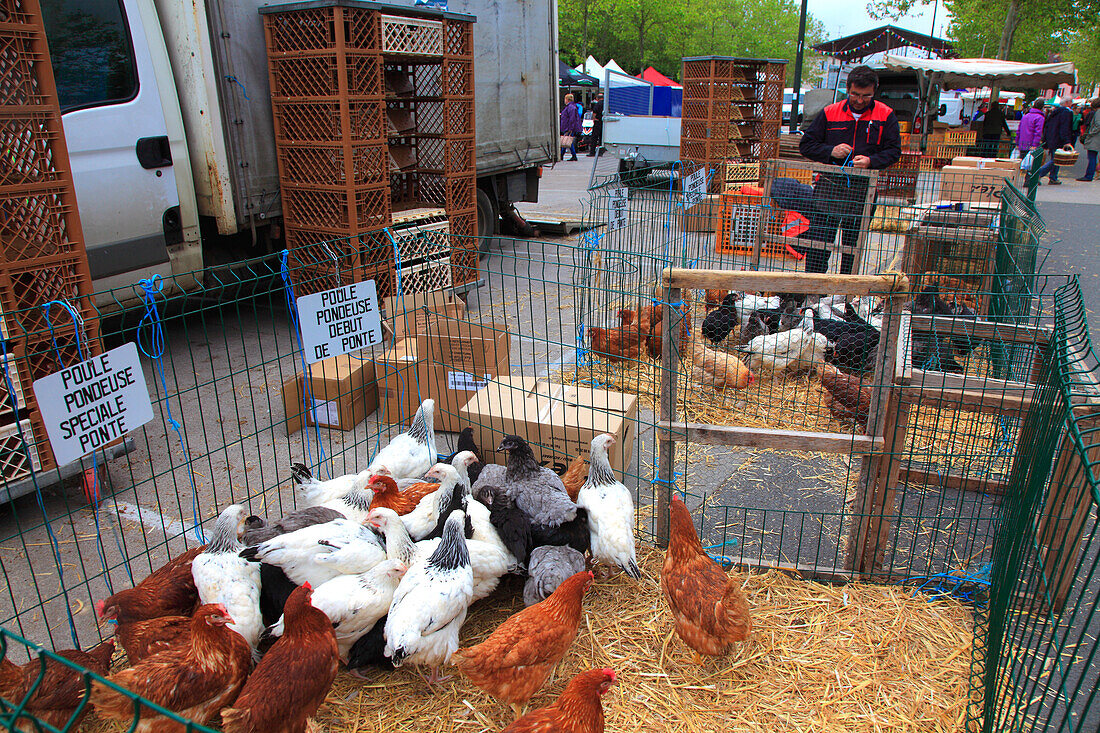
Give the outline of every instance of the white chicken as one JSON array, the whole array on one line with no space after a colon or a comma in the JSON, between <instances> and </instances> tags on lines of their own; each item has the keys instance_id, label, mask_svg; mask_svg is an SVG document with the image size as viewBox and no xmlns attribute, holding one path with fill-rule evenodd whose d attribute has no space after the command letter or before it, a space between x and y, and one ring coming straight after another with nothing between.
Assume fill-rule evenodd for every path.
<instances>
[{"instance_id":1,"label":"white chicken","mask_svg":"<svg viewBox=\"0 0 1100 733\"><path fill-rule=\"evenodd\" d=\"M384 631L386 642L384 653L396 667L407 663L431 668L428 684L442 681L438 671L458 648L459 632L473 598L473 575L464 533L465 517L461 510L450 513L446 521L442 539L431 555L410 567L397 589L388 613Z\"/></svg>"},{"instance_id":2,"label":"white chicken","mask_svg":"<svg viewBox=\"0 0 1100 733\"><path fill-rule=\"evenodd\" d=\"M311 470L302 463L293 463L291 470L296 484L296 490L304 507L321 506L332 501L338 500L357 489L362 491L367 485L372 474L369 470L354 474L347 474L328 480L320 480L313 477Z\"/></svg>"},{"instance_id":3,"label":"white chicken","mask_svg":"<svg viewBox=\"0 0 1100 733\"><path fill-rule=\"evenodd\" d=\"M259 603L261 582L259 566L239 556L243 546L239 540L239 533L247 514L243 505L233 504L222 511L215 523L210 540L205 551L194 558L190 567L201 604L222 604L233 621L226 626L236 631L255 649L264 626Z\"/></svg>"},{"instance_id":4,"label":"white chicken","mask_svg":"<svg viewBox=\"0 0 1100 733\"><path fill-rule=\"evenodd\" d=\"M365 520L374 496L373 490L369 488L354 487L344 495L330 499L319 505L339 512L351 521L362 524Z\"/></svg>"},{"instance_id":5,"label":"white chicken","mask_svg":"<svg viewBox=\"0 0 1100 733\"><path fill-rule=\"evenodd\" d=\"M590 445L590 467L587 481L578 492L577 504L587 510L590 539L590 550L594 558L603 563L617 566L634 579L640 579L641 575L636 562L636 551L634 533L635 520L633 498L628 488L616 479L608 458L608 449L616 443L613 435L605 433L593 438Z\"/></svg>"},{"instance_id":6,"label":"white chicken","mask_svg":"<svg viewBox=\"0 0 1100 733\"><path fill-rule=\"evenodd\" d=\"M371 529L348 519L339 519L283 534L242 551L241 557L255 563L261 562L281 568L289 580L298 586L308 582L314 588L342 574L365 572L386 558L383 546Z\"/></svg>"},{"instance_id":7,"label":"white chicken","mask_svg":"<svg viewBox=\"0 0 1100 733\"><path fill-rule=\"evenodd\" d=\"M459 508L462 490L458 485L461 476L454 467L443 464L436 464L426 473L426 478L439 481L439 488L423 497L412 511L402 516L401 518L413 539L418 541L437 533L441 523L445 520L451 510Z\"/></svg>"},{"instance_id":8,"label":"white chicken","mask_svg":"<svg viewBox=\"0 0 1100 733\"><path fill-rule=\"evenodd\" d=\"M393 478L397 480L422 476L437 460L434 426L434 400L426 398L418 409L407 431L396 436L373 458L368 467L368 472L373 474L376 468L385 467Z\"/></svg>"},{"instance_id":9,"label":"white chicken","mask_svg":"<svg viewBox=\"0 0 1100 733\"><path fill-rule=\"evenodd\" d=\"M828 345L827 339L821 334L813 332L813 313L811 309L806 309L799 327L786 331L756 337L740 350L746 354L749 366L754 372L774 376L786 372L796 373L810 369L815 365L823 362L825 349Z\"/></svg>"},{"instance_id":10,"label":"white chicken","mask_svg":"<svg viewBox=\"0 0 1100 733\"><path fill-rule=\"evenodd\" d=\"M364 573L342 575L326 582L313 589L311 604L325 613L331 622L335 631L340 659L346 663L348 659L348 652L358 639L368 632L387 613L396 590L407 569L406 564L398 560L385 560ZM267 630L266 635L275 638L282 637L284 630L284 620L281 616L278 621Z\"/></svg>"},{"instance_id":11,"label":"white chicken","mask_svg":"<svg viewBox=\"0 0 1100 733\"><path fill-rule=\"evenodd\" d=\"M753 312L762 309L777 309L781 307L782 301L781 296L763 297L746 293L741 295L736 301L734 306L737 312L738 318L738 323L746 323Z\"/></svg>"}]
</instances>

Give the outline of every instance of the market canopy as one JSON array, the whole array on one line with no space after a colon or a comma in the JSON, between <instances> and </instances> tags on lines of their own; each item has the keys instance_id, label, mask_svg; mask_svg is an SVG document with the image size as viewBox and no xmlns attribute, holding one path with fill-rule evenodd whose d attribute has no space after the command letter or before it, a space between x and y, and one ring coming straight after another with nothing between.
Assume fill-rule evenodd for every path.
<instances>
[{"instance_id":1,"label":"market canopy","mask_svg":"<svg viewBox=\"0 0 1100 733\"><path fill-rule=\"evenodd\" d=\"M626 71L620 67L614 59L610 59L607 63L603 68L606 70L610 70L624 75L628 75Z\"/></svg>"},{"instance_id":2,"label":"market canopy","mask_svg":"<svg viewBox=\"0 0 1100 733\"><path fill-rule=\"evenodd\" d=\"M650 66L643 71L638 77L657 86L677 87L681 86L676 82L659 72L654 67Z\"/></svg>"},{"instance_id":3,"label":"market canopy","mask_svg":"<svg viewBox=\"0 0 1100 733\"><path fill-rule=\"evenodd\" d=\"M604 68L595 60L593 56L589 55L583 64L576 66L575 70L585 73L600 80L601 85L604 78Z\"/></svg>"},{"instance_id":4,"label":"market canopy","mask_svg":"<svg viewBox=\"0 0 1100 733\"><path fill-rule=\"evenodd\" d=\"M986 86L996 83L1017 83L1034 88L1053 88L1062 83L1076 85L1076 72L1073 63L1033 64L982 58L966 59L924 59L887 55L884 61L886 68L894 71L912 70L936 76L938 83L971 87Z\"/></svg>"},{"instance_id":5,"label":"market canopy","mask_svg":"<svg viewBox=\"0 0 1100 733\"><path fill-rule=\"evenodd\" d=\"M891 25L887 25L870 30L818 44L813 47L815 51L834 57L841 61L846 62L864 58L873 54L910 47L933 52L944 58L955 58L959 55L949 41Z\"/></svg>"},{"instance_id":6,"label":"market canopy","mask_svg":"<svg viewBox=\"0 0 1100 733\"><path fill-rule=\"evenodd\" d=\"M559 85L564 86L600 86L600 80L597 78L585 73L571 68L559 59Z\"/></svg>"}]
</instances>

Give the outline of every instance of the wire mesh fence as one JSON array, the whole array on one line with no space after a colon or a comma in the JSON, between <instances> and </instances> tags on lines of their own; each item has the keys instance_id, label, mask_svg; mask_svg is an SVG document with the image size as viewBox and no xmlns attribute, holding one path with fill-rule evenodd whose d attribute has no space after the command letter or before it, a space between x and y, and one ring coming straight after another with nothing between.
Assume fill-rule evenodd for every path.
<instances>
[{"instance_id":1,"label":"wire mesh fence","mask_svg":"<svg viewBox=\"0 0 1100 733\"><path fill-rule=\"evenodd\" d=\"M488 458L503 433L526 433L542 462L562 472L587 451L586 437L608 430L620 436L613 464L635 499L639 541L661 542L665 500L673 489L685 495L707 550L731 566L788 568L807 576L843 581L859 578L965 592L979 613L973 692L993 708L975 712L972 725L992 731L1008 700L1050 699L1021 709L1018 721L1087 714L1085 672L1066 672L1059 687L1032 660L1078 659L1096 607L1088 588L1095 563L1095 481L1088 515L1072 533L1081 551L1058 555L1056 576L1005 568L1013 553L1050 566L1047 535L1070 522L1060 507L1078 505L1067 478L1092 471L1088 459L1071 465L1063 490L1022 484L1042 450L1034 422L1042 418L1058 438L1067 417L1050 410L1052 372L1080 367L1064 344L1086 340L1079 305L1065 279L1039 274L1041 221L1024 198L1008 194L987 224L996 244L980 287L952 271L879 273L860 259L862 275L831 273L797 273L783 261L770 272L744 272L748 255L717 252L714 233L688 231L689 203L668 172L600 182L590 190L589 227L575 244L504 239L479 269L480 284L462 304L450 298L390 304L384 323L396 337L330 367L305 364L294 320L294 295L340 284L339 241L316 244L310 257L268 257L196 280L138 285L98 296L116 306L99 323L104 348L136 339L154 402L155 420L130 434L125 456L84 460L98 480L58 490L39 489L9 505L0 540L0 568L8 581L0 612L13 659L23 662L39 653L25 638L55 649L91 647L110 633L96 623L94 603L203 541L218 510L235 501L259 516L279 516L297 506L288 467L299 460L326 477L354 472L405 426L422 398L437 400L438 454L451 453L459 428L472 426ZM1060 615L1046 602L1049 629L1034 608L1022 613L1003 598L1066 578ZM1050 506L1045 528L1024 498L1037 491ZM878 259L901 262L902 238Z\"/></svg>"}]
</instances>

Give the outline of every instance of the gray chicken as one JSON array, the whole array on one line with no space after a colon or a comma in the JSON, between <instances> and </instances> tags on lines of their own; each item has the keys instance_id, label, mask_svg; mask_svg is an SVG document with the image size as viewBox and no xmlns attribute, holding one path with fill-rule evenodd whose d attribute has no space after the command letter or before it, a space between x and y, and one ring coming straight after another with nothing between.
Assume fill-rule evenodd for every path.
<instances>
[{"instance_id":1,"label":"gray chicken","mask_svg":"<svg viewBox=\"0 0 1100 733\"><path fill-rule=\"evenodd\" d=\"M509 452L506 466L489 464L484 467L473 487L475 498L481 495L481 488L487 486L500 486L505 494L515 501L516 505L533 523L552 528L576 519L578 507L569 497L561 480L553 471L538 464L528 444L522 437L512 435L504 438L496 450Z\"/></svg>"},{"instance_id":2,"label":"gray chicken","mask_svg":"<svg viewBox=\"0 0 1100 733\"><path fill-rule=\"evenodd\" d=\"M531 554L528 570L528 578L525 583L523 596L525 605L530 606L543 600L553 593L564 580L585 569L585 558L583 554L568 546L544 546L536 548Z\"/></svg>"},{"instance_id":3,"label":"gray chicken","mask_svg":"<svg viewBox=\"0 0 1100 733\"><path fill-rule=\"evenodd\" d=\"M317 524L322 524L337 519L344 518L344 514L334 509L326 507L308 507L290 513L270 524L256 515L250 516L245 520L241 538L244 546L253 546L271 539L277 536Z\"/></svg>"}]
</instances>

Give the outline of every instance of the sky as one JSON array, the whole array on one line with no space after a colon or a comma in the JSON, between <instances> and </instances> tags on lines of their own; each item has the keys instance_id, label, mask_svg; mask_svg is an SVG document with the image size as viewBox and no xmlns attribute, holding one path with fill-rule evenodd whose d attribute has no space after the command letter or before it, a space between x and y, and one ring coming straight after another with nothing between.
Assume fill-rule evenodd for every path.
<instances>
[{"instance_id":1,"label":"sky","mask_svg":"<svg viewBox=\"0 0 1100 733\"><path fill-rule=\"evenodd\" d=\"M932 28L933 5L924 6L896 21L890 20L876 20L866 12L867 0L809 0L808 7L810 14L824 23L826 40L852 34L886 24L893 24L911 30L928 34ZM941 36L946 32L949 17L942 6L936 14L936 35Z\"/></svg>"}]
</instances>

